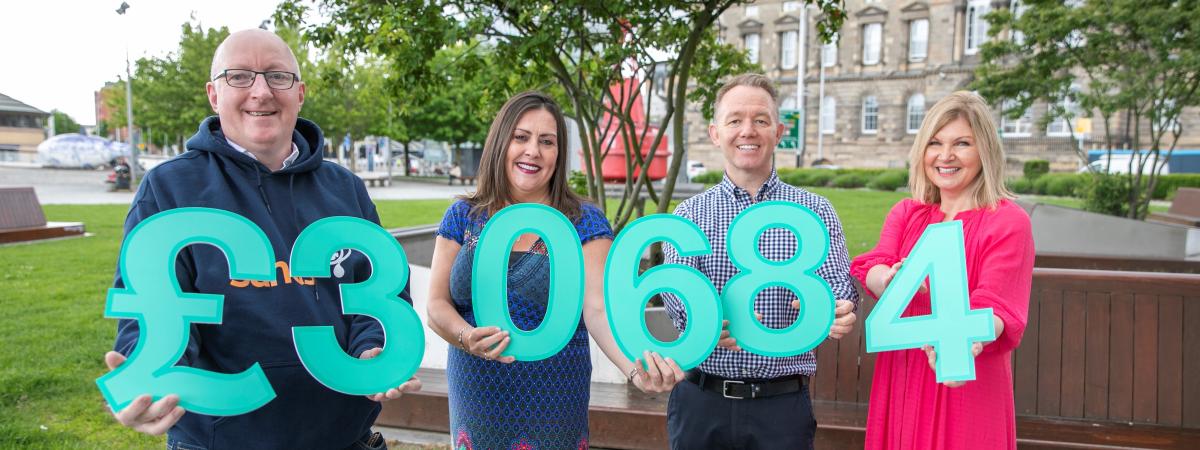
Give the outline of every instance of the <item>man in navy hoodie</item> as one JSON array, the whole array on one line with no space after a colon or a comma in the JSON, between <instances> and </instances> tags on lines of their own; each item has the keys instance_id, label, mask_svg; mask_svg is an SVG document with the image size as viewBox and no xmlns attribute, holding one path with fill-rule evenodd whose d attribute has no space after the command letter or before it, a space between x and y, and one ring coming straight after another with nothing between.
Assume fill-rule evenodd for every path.
<instances>
[{"instance_id":1,"label":"man in navy hoodie","mask_svg":"<svg viewBox=\"0 0 1200 450\"><path fill-rule=\"evenodd\" d=\"M222 324L192 324L187 350L177 365L235 374L259 362L277 396L265 406L243 415L220 417L184 412L174 394L152 402L149 395L140 396L124 409L114 414L120 423L141 432L157 435L168 432L168 449L281 448L364 449L385 448L382 437L370 429L384 401L421 386L415 379L388 391L367 397L340 394L319 384L300 363L292 339L292 326L332 325L346 353L361 358L375 357L384 345L382 325L368 316L342 315L338 284L358 282L370 277L370 264L361 253L339 254L331 262L333 278L300 278L289 275L287 265L295 238L307 225L328 216L352 216L380 222L362 181L345 169L322 159L322 132L314 123L297 117L306 93L294 54L280 38L267 31L253 29L232 33L215 52L207 94L216 116L204 120L187 144L187 152L150 170L140 185L124 225L126 234L141 221L159 212L180 207L220 208L249 218L266 233L279 261L276 282L230 280L225 255L214 246L198 245L182 250L176 264L181 290L225 295ZM137 344L139 332L136 320L120 320L114 350L104 356L110 370L122 364ZM119 271L113 286L124 287ZM409 301L407 287L401 296Z\"/></svg>"}]
</instances>

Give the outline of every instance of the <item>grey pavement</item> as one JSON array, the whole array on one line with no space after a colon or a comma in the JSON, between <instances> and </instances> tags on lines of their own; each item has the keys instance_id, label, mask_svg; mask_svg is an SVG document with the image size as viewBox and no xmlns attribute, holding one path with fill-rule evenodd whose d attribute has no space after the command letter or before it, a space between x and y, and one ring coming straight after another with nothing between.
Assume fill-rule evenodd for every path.
<instances>
[{"instance_id":1,"label":"grey pavement","mask_svg":"<svg viewBox=\"0 0 1200 450\"><path fill-rule=\"evenodd\" d=\"M33 186L41 204L129 204L133 198L133 191L108 192L106 181L108 171L86 170L48 169L18 164L0 164L0 187ZM387 187L368 187L368 194L375 200L448 199L474 189L474 186L448 185L428 182L398 181Z\"/></svg>"}]
</instances>

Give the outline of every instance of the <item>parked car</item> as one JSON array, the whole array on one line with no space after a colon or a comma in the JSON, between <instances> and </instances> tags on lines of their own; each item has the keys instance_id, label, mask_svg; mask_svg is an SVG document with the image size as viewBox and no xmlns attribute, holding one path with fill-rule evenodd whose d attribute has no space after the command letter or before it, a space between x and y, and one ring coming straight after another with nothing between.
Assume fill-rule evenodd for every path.
<instances>
[{"instance_id":1,"label":"parked car","mask_svg":"<svg viewBox=\"0 0 1200 450\"><path fill-rule=\"evenodd\" d=\"M1079 173L1094 172L1099 173L1122 174L1130 173L1130 155L1119 155L1113 154L1110 166L1106 156L1091 162L1078 170ZM1148 158L1145 162L1141 169L1143 174L1149 174L1153 169L1154 160ZM1160 175L1166 175L1170 173L1170 169L1169 165L1164 164L1161 169ZM1133 163L1135 170L1140 161L1134 160Z\"/></svg>"},{"instance_id":2,"label":"parked car","mask_svg":"<svg viewBox=\"0 0 1200 450\"><path fill-rule=\"evenodd\" d=\"M706 172L706 168L701 162L692 160L687 160L686 174L688 179L690 180L695 177Z\"/></svg>"}]
</instances>

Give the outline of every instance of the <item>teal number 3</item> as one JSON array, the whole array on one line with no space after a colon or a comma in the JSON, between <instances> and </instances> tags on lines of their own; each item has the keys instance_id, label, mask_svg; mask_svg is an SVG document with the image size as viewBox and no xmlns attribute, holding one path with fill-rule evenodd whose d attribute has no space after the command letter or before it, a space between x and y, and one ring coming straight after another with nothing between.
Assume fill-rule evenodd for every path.
<instances>
[{"instance_id":1,"label":"teal number 3","mask_svg":"<svg viewBox=\"0 0 1200 450\"><path fill-rule=\"evenodd\" d=\"M684 257L711 253L711 247L703 233L694 223L677 216L661 214L641 218L633 222L616 238L609 256L605 272L605 293L607 317L615 339L625 356L632 361L641 358L641 350L649 350L674 359L684 370L700 365L715 346L719 337L722 307L716 290L708 279L695 268L676 264L665 264L651 268L639 277L638 270L642 255L646 247L657 241L669 242ZM662 292L672 292L682 300L688 322L686 327L675 341L664 343L650 334L645 322L645 303L652 296Z\"/></svg>"},{"instance_id":2,"label":"teal number 3","mask_svg":"<svg viewBox=\"0 0 1200 450\"><path fill-rule=\"evenodd\" d=\"M265 234L249 220L227 211L203 208L180 208L157 214L138 224L127 236L121 250L120 269L125 285L123 289L109 289L104 317L136 319L140 332L138 343L125 363L96 380L102 394L115 411L121 411L139 395L149 393L155 400L171 393L179 394L181 407L196 413L222 416L242 414L258 408L274 398L275 393L257 362L239 374L227 374L174 365L185 352L191 323L221 324L224 297L220 295L181 292L175 273L177 254L188 245L202 243L217 246L228 258L231 279L271 280L275 277L274 253Z\"/></svg>"},{"instance_id":3,"label":"teal number 3","mask_svg":"<svg viewBox=\"0 0 1200 450\"><path fill-rule=\"evenodd\" d=\"M970 310L962 222L954 221L928 226L883 294L865 323L866 351L873 352L918 348L924 345L932 345L937 353L936 378L938 382L975 380L974 359L971 350L972 342L989 341L996 337L991 308ZM932 315L900 318L902 313L926 277L929 276Z\"/></svg>"},{"instance_id":4,"label":"teal number 3","mask_svg":"<svg viewBox=\"0 0 1200 450\"><path fill-rule=\"evenodd\" d=\"M317 380L331 389L350 395L366 395L383 392L400 385L417 371L424 351L424 331L419 316L399 295L408 281L409 269L402 248L393 236L372 222L358 218L339 216L322 219L305 228L294 244L290 264L294 275L305 277L328 277L330 273L330 257L339 250L348 248L363 252L371 262L371 275L368 280L355 284L342 284L340 288L344 314L367 315L381 322L385 335L385 349L373 359L361 360L346 354L338 342L332 326L293 327L293 338L301 362Z\"/></svg>"},{"instance_id":5,"label":"teal number 3","mask_svg":"<svg viewBox=\"0 0 1200 450\"><path fill-rule=\"evenodd\" d=\"M834 317L834 299L829 283L814 272L824 263L829 247L828 230L816 213L795 203L771 201L757 204L740 213L730 225L726 244L729 257L740 272L729 280L724 287L722 297L731 335L736 338L740 347L760 355L780 357L797 355L808 351L820 344L828 335ZM798 297L801 306L797 320L791 326L781 329L768 328L754 317L754 300L758 292L772 286L786 287ZM758 250L758 240L762 233L771 228L783 228L793 233L797 240L797 251L790 259L779 261L768 260Z\"/></svg>"}]
</instances>

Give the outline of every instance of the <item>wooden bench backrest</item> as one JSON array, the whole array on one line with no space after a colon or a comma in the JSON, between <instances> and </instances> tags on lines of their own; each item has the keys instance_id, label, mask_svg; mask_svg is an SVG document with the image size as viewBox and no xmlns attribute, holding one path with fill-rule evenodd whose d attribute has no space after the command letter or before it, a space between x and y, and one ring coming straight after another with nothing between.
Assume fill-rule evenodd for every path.
<instances>
[{"instance_id":1,"label":"wooden bench backrest","mask_svg":"<svg viewBox=\"0 0 1200 450\"><path fill-rule=\"evenodd\" d=\"M1200 188L1189 188L1179 187L1168 211L1172 214L1195 217L1200 217Z\"/></svg>"},{"instance_id":2,"label":"wooden bench backrest","mask_svg":"<svg viewBox=\"0 0 1200 450\"><path fill-rule=\"evenodd\" d=\"M0 230L28 228L40 227L46 225L46 220L33 188L29 187L9 187L0 189Z\"/></svg>"},{"instance_id":3,"label":"wooden bench backrest","mask_svg":"<svg viewBox=\"0 0 1200 450\"><path fill-rule=\"evenodd\" d=\"M1093 420L1099 422L1128 422L1200 429L1200 332L1200 275L1035 268L1027 327L1020 347L1013 353L1014 401L1018 415ZM860 304L858 328L840 340L827 340L817 348L818 374L812 379L812 396L817 400L864 404L869 398L875 355L865 353L861 324L876 302L872 300Z\"/></svg>"}]
</instances>

